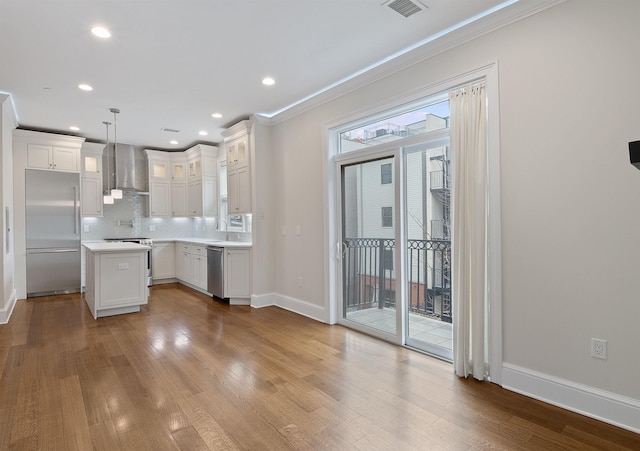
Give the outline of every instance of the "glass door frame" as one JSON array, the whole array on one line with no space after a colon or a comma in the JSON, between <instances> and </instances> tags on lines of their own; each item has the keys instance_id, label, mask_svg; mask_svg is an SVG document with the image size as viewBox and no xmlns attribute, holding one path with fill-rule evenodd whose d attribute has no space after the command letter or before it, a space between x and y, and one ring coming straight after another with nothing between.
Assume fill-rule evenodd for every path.
<instances>
[{"instance_id":1,"label":"glass door frame","mask_svg":"<svg viewBox=\"0 0 640 451\"><path fill-rule=\"evenodd\" d=\"M405 144L401 149L403 163L402 168L404 174L402 190L402 196L406 202L408 195L407 188L407 158L409 154L420 152L439 147L450 146L450 137L449 130L440 130L424 136L428 138L416 144ZM405 323L404 326L405 335L403 344L407 346L441 359L451 362L453 361L453 350L449 350L440 346L410 337L409 316L409 298L403 300L403 315ZM405 285L405 290L408 291L409 279L409 273L408 268L410 263L406 254L405 264L402 283ZM408 227L408 222L405 217L404 228L405 226L404 240L401 245L407 255L408 253L407 247L409 234ZM406 215L408 211L406 209L402 212ZM453 187L453 178L450 185ZM455 158L452 154L450 158ZM423 176L427 177L427 173Z\"/></svg>"},{"instance_id":2,"label":"glass door frame","mask_svg":"<svg viewBox=\"0 0 640 451\"><path fill-rule=\"evenodd\" d=\"M402 160L402 150L396 143L392 142L374 147L342 154L335 157L336 202L336 231L338 247L336 251L336 270L337 274L336 281L338 285L337 296L337 323L358 331L380 338L395 344L404 345L405 341L405 323L403 311L406 297L406 287L404 282L406 251L402 246L397 246L394 258L394 265L396 269L396 335L350 320L346 319L344 309L344 293L343 289L344 277L343 259L344 251L342 245L344 238L343 219L343 180L342 175L344 167L360 164L383 159L393 158L393 175L395 210L392 215L395 226L395 242L400 244L406 236L403 213L404 209L404 202L402 190L404 179Z\"/></svg>"}]
</instances>

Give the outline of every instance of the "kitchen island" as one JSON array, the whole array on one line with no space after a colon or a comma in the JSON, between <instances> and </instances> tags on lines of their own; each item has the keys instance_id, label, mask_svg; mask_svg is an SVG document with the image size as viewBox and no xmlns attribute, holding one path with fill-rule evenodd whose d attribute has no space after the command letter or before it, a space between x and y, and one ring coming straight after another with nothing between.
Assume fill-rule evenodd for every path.
<instances>
[{"instance_id":1,"label":"kitchen island","mask_svg":"<svg viewBox=\"0 0 640 451\"><path fill-rule=\"evenodd\" d=\"M87 242L82 244L86 250L86 281L85 300L94 318L136 312L140 311L140 305L148 303L148 291L146 275L147 262L149 247L140 244L120 242Z\"/></svg>"}]
</instances>

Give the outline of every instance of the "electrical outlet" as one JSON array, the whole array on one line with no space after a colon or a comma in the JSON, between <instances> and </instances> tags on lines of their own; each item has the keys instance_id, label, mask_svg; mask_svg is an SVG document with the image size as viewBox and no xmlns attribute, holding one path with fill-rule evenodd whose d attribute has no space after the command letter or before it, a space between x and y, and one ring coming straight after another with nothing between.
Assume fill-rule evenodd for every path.
<instances>
[{"instance_id":1,"label":"electrical outlet","mask_svg":"<svg viewBox=\"0 0 640 451\"><path fill-rule=\"evenodd\" d=\"M302 287L303 285L303 278L302 276L298 276L298 287Z\"/></svg>"},{"instance_id":2,"label":"electrical outlet","mask_svg":"<svg viewBox=\"0 0 640 451\"><path fill-rule=\"evenodd\" d=\"M591 357L606 360L607 358L607 341L602 339L592 338L591 341Z\"/></svg>"}]
</instances>

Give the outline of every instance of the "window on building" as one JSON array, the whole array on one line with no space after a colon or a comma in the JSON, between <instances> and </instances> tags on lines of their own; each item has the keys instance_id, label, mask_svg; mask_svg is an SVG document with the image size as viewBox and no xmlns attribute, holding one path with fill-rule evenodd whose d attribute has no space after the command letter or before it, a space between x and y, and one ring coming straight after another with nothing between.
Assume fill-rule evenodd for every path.
<instances>
[{"instance_id":1,"label":"window on building","mask_svg":"<svg viewBox=\"0 0 640 451\"><path fill-rule=\"evenodd\" d=\"M388 163L390 164L382 164L381 167L381 184L391 184L392 182L392 164Z\"/></svg>"},{"instance_id":2,"label":"window on building","mask_svg":"<svg viewBox=\"0 0 640 451\"><path fill-rule=\"evenodd\" d=\"M393 226L392 213L392 207L381 207L382 217L382 227L391 227Z\"/></svg>"}]
</instances>

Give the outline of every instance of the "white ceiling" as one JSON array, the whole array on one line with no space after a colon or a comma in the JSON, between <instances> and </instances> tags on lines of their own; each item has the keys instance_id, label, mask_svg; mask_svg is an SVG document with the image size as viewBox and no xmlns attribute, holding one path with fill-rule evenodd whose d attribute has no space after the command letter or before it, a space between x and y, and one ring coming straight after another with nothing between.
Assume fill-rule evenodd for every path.
<instances>
[{"instance_id":1,"label":"white ceiling","mask_svg":"<svg viewBox=\"0 0 640 451\"><path fill-rule=\"evenodd\" d=\"M70 0L0 0L0 91L11 94L17 113L20 127L73 134L69 129L73 124L81 129L76 134L92 140L104 141L106 135L103 121L114 119L108 108L118 108L118 142L154 148L184 149L197 142L221 142L220 130L256 112L270 116L391 56L501 4L506 7L495 13L500 15L517 3L545 3L540 0L502 0L422 0L429 8L406 19L385 5L382 0ZM100 40L89 32L97 23L106 26L112 33L110 40ZM265 87L260 83L266 75L276 79L275 86ZM78 89L80 82L94 86L94 91L85 92ZM181 130L178 134L161 131L163 127ZM212 119L213 112L223 113L223 119ZM201 129L209 132L204 138L197 134ZM168 144L171 139L179 141L179 145Z\"/></svg>"}]
</instances>

